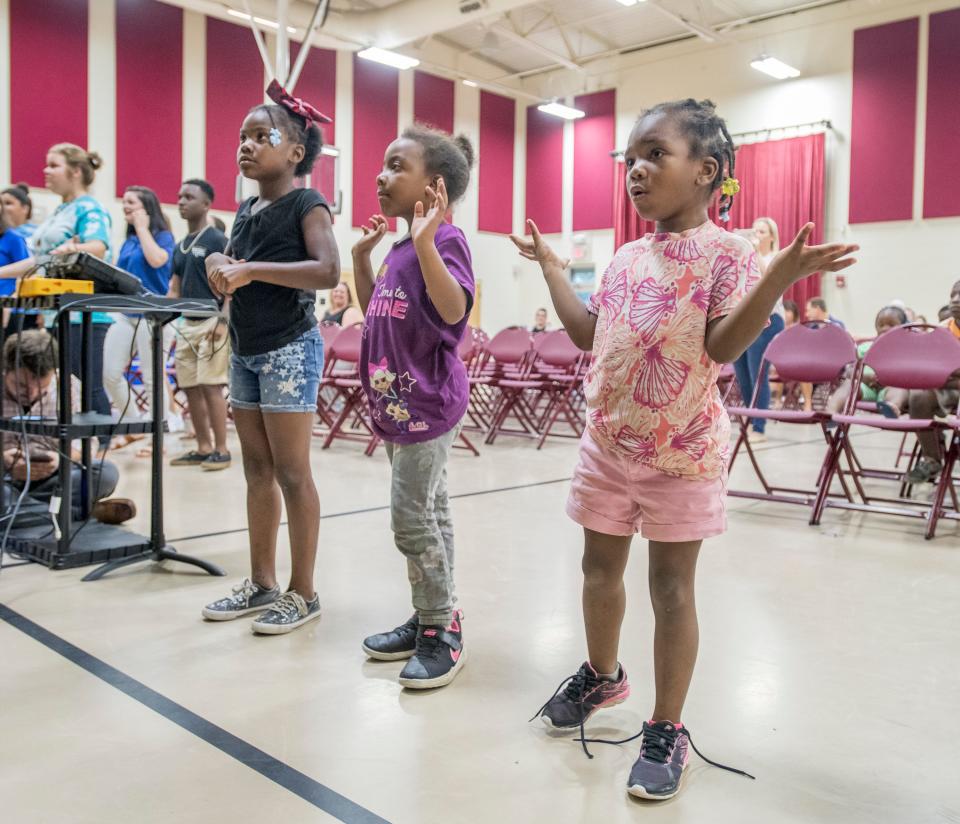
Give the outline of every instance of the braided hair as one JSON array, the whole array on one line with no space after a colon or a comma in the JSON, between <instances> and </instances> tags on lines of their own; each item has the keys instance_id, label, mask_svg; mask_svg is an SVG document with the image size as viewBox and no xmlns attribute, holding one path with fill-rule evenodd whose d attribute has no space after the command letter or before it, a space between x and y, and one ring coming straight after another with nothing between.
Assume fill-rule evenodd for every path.
<instances>
[{"instance_id":1,"label":"braided hair","mask_svg":"<svg viewBox=\"0 0 960 824\"><path fill-rule=\"evenodd\" d=\"M688 139L692 157L713 157L718 165L718 171L711 184L711 191L716 191L727 178L734 178L735 164L735 147L724 120L716 114L716 106L711 100L686 99L661 103L643 112L640 119L652 115L663 114L675 120L679 129ZM719 203L721 220L728 221L734 194L722 193Z\"/></svg>"},{"instance_id":2,"label":"braided hair","mask_svg":"<svg viewBox=\"0 0 960 824\"><path fill-rule=\"evenodd\" d=\"M314 166L323 144L321 131L317 124L291 111L284 106L276 104L263 104L255 107L250 111L265 110L272 126L285 132L289 139L304 146L304 157L297 165L294 172L297 177L302 177L310 173Z\"/></svg>"}]
</instances>

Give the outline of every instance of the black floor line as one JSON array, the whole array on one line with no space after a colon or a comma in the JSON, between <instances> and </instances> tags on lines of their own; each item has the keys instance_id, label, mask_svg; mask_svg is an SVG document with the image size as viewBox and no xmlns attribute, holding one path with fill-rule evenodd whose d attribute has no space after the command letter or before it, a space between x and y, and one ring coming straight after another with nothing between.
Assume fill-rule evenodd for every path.
<instances>
[{"instance_id":1,"label":"black floor line","mask_svg":"<svg viewBox=\"0 0 960 824\"><path fill-rule=\"evenodd\" d=\"M173 701L0 603L0 619L150 709L338 820L350 824L390 824L386 820L329 788Z\"/></svg>"}]
</instances>

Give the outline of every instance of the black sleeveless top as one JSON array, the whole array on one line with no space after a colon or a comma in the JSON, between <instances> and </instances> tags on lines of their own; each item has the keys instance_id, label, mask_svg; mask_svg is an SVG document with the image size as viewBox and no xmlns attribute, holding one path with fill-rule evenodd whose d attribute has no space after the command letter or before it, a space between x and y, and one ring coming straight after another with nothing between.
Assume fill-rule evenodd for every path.
<instances>
[{"instance_id":1,"label":"black sleeveless top","mask_svg":"<svg viewBox=\"0 0 960 824\"><path fill-rule=\"evenodd\" d=\"M314 310L316 292L255 281L234 292L230 308L230 331L234 352L242 356L258 355L281 348L317 325ZM246 200L239 209L232 230L230 244L231 256L236 259L282 263L297 262L308 259L301 223L306 214L318 206L329 209L326 199L313 189L295 189L256 213L250 213L256 197Z\"/></svg>"}]
</instances>

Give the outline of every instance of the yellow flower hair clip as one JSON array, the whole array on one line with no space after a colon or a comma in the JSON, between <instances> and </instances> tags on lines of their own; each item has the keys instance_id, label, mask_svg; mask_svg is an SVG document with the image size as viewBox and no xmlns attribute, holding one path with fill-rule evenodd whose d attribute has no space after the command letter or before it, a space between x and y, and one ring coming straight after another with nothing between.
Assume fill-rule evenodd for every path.
<instances>
[{"instance_id":1,"label":"yellow flower hair clip","mask_svg":"<svg viewBox=\"0 0 960 824\"><path fill-rule=\"evenodd\" d=\"M722 194L729 197L732 197L739 193L740 189L740 184L738 179L732 177L728 177L723 180L721 188Z\"/></svg>"}]
</instances>

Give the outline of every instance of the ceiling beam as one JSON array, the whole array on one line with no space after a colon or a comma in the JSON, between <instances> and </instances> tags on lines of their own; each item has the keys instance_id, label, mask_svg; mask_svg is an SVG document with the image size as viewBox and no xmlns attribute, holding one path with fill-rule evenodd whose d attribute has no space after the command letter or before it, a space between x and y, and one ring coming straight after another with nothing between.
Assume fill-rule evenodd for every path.
<instances>
[{"instance_id":1,"label":"ceiling beam","mask_svg":"<svg viewBox=\"0 0 960 824\"><path fill-rule=\"evenodd\" d=\"M561 66L582 73L583 69L579 64L560 54L499 24L495 24L489 28L498 35L546 58Z\"/></svg>"}]
</instances>

